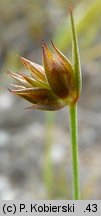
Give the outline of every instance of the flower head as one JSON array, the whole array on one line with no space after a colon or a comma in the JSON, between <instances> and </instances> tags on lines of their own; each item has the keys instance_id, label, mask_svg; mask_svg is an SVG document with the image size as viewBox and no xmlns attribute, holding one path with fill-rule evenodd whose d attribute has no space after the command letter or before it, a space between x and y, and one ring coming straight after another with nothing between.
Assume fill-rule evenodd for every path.
<instances>
[{"instance_id":1,"label":"flower head","mask_svg":"<svg viewBox=\"0 0 101 216\"><path fill-rule=\"evenodd\" d=\"M28 70L30 72L30 76L28 76L21 74L17 74L10 72L8 72L10 76L17 80L20 84L21 85L13 85L14 89L10 89L10 91L23 98L27 100L33 104L30 108L34 109L47 110L58 110L66 106L66 105L70 105L70 106L76 103L78 98L79 98L80 92L80 88L81 82L79 66L77 47L76 35L74 27L74 22L72 14L70 10L71 19L72 31L74 47L74 55L75 59L73 67L70 62L56 46L51 42L54 50L53 54L49 49L45 42L42 42L43 58L43 66L41 66L26 59L22 57L20 57L20 59L24 65Z\"/></svg>"},{"instance_id":2,"label":"flower head","mask_svg":"<svg viewBox=\"0 0 101 216\"><path fill-rule=\"evenodd\" d=\"M71 64L67 58L58 50L52 42L53 47L55 52L53 53L51 52L45 43L46 42L42 42L43 56L43 66L41 66L26 59L22 57L20 57L20 59L24 65L29 71L31 76L27 76L22 74L17 74L10 72L8 72L10 76L17 80L20 84L21 85L12 85L16 88L9 90L19 96L20 96L34 104L30 108L34 109L47 110L58 110L64 107L68 104L69 105L76 102L77 98L74 79L74 72Z\"/></svg>"}]
</instances>

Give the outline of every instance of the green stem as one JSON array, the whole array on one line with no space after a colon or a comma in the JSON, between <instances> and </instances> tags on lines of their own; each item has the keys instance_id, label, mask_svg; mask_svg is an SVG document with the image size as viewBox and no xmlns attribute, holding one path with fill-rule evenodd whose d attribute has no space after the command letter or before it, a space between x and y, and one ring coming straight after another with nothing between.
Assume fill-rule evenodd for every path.
<instances>
[{"instance_id":1,"label":"green stem","mask_svg":"<svg viewBox=\"0 0 101 216\"><path fill-rule=\"evenodd\" d=\"M71 138L71 145L72 161L72 177L73 175L72 179L73 195L73 199L75 200L79 200L80 198L80 190L79 175L79 167L78 152L78 132L77 117L77 105L74 105L70 107L70 122Z\"/></svg>"},{"instance_id":2,"label":"green stem","mask_svg":"<svg viewBox=\"0 0 101 216\"><path fill-rule=\"evenodd\" d=\"M46 131L45 135L46 133L45 148L44 163L44 171L43 173L44 177L44 181L47 191L49 200L50 199L54 198L53 197L53 185L54 187L53 182L53 165L51 156L51 152L53 135L54 128L55 114L54 112L46 112Z\"/></svg>"}]
</instances>

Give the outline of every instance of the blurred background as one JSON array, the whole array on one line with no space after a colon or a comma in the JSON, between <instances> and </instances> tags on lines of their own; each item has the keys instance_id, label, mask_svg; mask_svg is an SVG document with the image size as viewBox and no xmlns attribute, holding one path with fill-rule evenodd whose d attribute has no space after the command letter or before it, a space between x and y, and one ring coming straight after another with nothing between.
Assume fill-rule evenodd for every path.
<instances>
[{"instance_id":1,"label":"blurred background","mask_svg":"<svg viewBox=\"0 0 101 216\"><path fill-rule=\"evenodd\" d=\"M72 3L74 10L75 21L78 34L79 45L81 58L81 63L83 78L83 87L81 97L79 101L78 115L79 125L79 149L80 171L80 175L82 199L101 199L101 0L95 0L89 1L87 0L76 0L74 1L62 0L0 0L0 200L23 199L72 199L71 184L71 158L70 139L68 115L68 108L55 112L45 112L33 110L23 110L30 105L29 103L11 94L8 90L9 84L15 82L7 75L6 71L10 70L14 72L23 72L24 68L17 56L17 54L29 59L37 63L41 64L41 55L42 57L41 42L43 38L50 46L50 39L54 41L57 47L71 59L71 38L70 21L67 8L68 2Z\"/></svg>"}]
</instances>

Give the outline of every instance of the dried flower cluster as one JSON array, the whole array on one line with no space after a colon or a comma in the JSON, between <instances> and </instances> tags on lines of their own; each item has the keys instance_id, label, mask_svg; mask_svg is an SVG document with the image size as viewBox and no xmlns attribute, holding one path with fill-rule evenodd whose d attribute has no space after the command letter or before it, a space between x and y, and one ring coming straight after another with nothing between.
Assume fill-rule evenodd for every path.
<instances>
[{"instance_id":1,"label":"dried flower cluster","mask_svg":"<svg viewBox=\"0 0 101 216\"><path fill-rule=\"evenodd\" d=\"M71 63L70 62L52 42L53 50L54 48L54 53L51 52L45 43L46 42L42 42L43 58L43 66L39 65L28 60L22 57L20 57L20 59L24 65L28 70L30 72L30 76L27 76L23 74L17 74L10 72L8 72L10 76L17 80L20 84L21 85L13 85L14 89L10 89L10 91L23 98L27 100L33 104L30 108L32 109L47 110L58 110L66 106L66 105L70 105L75 104L79 96L78 88L75 79L74 70Z\"/></svg>"}]
</instances>

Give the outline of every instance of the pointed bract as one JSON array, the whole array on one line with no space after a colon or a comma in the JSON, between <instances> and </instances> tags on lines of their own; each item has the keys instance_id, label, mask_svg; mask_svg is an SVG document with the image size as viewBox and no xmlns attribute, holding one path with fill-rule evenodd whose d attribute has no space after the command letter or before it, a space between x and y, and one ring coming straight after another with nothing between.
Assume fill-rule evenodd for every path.
<instances>
[{"instance_id":1,"label":"pointed bract","mask_svg":"<svg viewBox=\"0 0 101 216\"><path fill-rule=\"evenodd\" d=\"M51 43L56 53L58 58L59 58L59 62L60 60L62 65L63 64L65 68L66 66L67 71L68 69L68 74L70 73L71 76L71 73L74 73L72 65L70 62L62 52L54 45L53 41L51 41ZM70 75L68 75L68 76L69 76Z\"/></svg>"},{"instance_id":2,"label":"pointed bract","mask_svg":"<svg viewBox=\"0 0 101 216\"><path fill-rule=\"evenodd\" d=\"M44 70L44 68L42 66L32 62L22 57L20 57L20 59L27 69L31 72L32 76L36 79L39 79L43 81L46 81Z\"/></svg>"},{"instance_id":3,"label":"pointed bract","mask_svg":"<svg viewBox=\"0 0 101 216\"><path fill-rule=\"evenodd\" d=\"M70 78L71 80L70 75L66 69L64 65L63 63L62 65L61 61L59 62L57 58L56 60L45 43L42 44L43 52L43 60L45 71L47 78L49 84L54 93L58 96L63 99L67 97L69 92L69 84L71 81L70 82Z\"/></svg>"},{"instance_id":4,"label":"pointed bract","mask_svg":"<svg viewBox=\"0 0 101 216\"><path fill-rule=\"evenodd\" d=\"M35 109L45 111L57 111L63 108L64 108L65 105L62 104L55 101L55 103L54 104L50 104L50 102L48 105L48 103L44 105L45 104L35 104L30 107L26 108L29 109Z\"/></svg>"},{"instance_id":5,"label":"pointed bract","mask_svg":"<svg viewBox=\"0 0 101 216\"><path fill-rule=\"evenodd\" d=\"M46 89L34 88L33 88L17 89L19 88L11 90L9 90L13 93L14 93L19 96L27 100L32 103L33 103L33 106L29 108L33 109L31 108L35 109L36 106L38 109L47 110L58 110L64 107L65 105L65 103L60 100L57 96L53 94L51 90Z\"/></svg>"},{"instance_id":6,"label":"pointed bract","mask_svg":"<svg viewBox=\"0 0 101 216\"><path fill-rule=\"evenodd\" d=\"M29 86L28 82L26 81L22 75L13 73L9 71L6 72L13 78L19 82L27 87L28 86Z\"/></svg>"}]
</instances>

